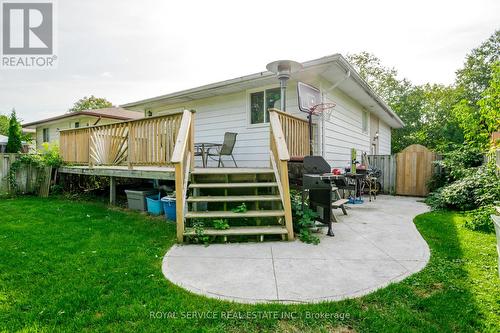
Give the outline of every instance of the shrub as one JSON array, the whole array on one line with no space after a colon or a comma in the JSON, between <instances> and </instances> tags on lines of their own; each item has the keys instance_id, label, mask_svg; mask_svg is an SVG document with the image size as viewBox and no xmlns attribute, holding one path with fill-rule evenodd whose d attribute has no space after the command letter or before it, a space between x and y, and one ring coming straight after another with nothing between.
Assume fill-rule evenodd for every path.
<instances>
[{"instance_id":1,"label":"shrub","mask_svg":"<svg viewBox=\"0 0 500 333\"><path fill-rule=\"evenodd\" d=\"M486 205L475 210L469 211L467 214L464 225L469 229L476 231L492 232L494 231L494 227L493 223L491 219L491 215L495 214L496 211L493 205Z\"/></svg>"},{"instance_id":2,"label":"shrub","mask_svg":"<svg viewBox=\"0 0 500 333\"><path fill-rule=\"evenodd\" d=\"M464 211L476 209L483 206L492 204L496 201L500 200L500 180L495 171L495 166L493 162L477 168L468 169L463 173L464 177L432 193L425 201L434 209L441 209L446 208L460 210Z\"/></svg>"},{"instance_id":3,"label":"shrub","mask_svg":"<svg viewBox=\"0 0 500 333\"><path fill-rule=\"evenodd\" d=\"M438 167L439 172L434 173L428 184L430 191L434 191L446 185L463 178L470 174L473 170L475 168L479 167L483 163L484 157L483 153L478 148L465 145L456 147L452 151L442 154L442 159L435 162Z\"/></svg>"},{"instance_id":4,"label":"shrub","mask_svg":"<svg viewBox=\"0 0 500 333\"><path fill-rule=\"evenodd\" d=\"M60 154L59 146L56 144L43 143L42 145L42 149L39 150L39 155L40 155L43 162L46 166L51 166L55 168L57 168L63 164L63 160Z\"/></svg>"}]
</instances>

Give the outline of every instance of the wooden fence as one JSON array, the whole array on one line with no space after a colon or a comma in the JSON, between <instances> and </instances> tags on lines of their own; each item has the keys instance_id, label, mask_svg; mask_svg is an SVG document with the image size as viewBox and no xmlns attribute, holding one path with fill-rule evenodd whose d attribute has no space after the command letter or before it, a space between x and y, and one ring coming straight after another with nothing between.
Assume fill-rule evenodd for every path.
<instances>
[{"instance_id":1,"label":"wooden fence","mask_svg":"<svg viewBox=\"0 0 500 333\"><path fill-rule=\"evenodd\" d=\"M433 163L436 159L436 154L422 145L415 144L409 146L396 155L396 162L397 166L396 177L396 194L402 195L425 196L429 193L427 184L433 173L434 167Z\"/></svg>"},{"instance_id":2,"label":"wooden fence","mask_svg":"<svg viewBox=\"0 0 500 333\"><path fill-rule=\"evenodd\" d=\"M9 174L11 166L19 157L19 154L9 154L5 153L0 155L0 195L12 194L16 190L21 193L40 193L40 195L45 197L48 196L48 190L50 183L51 171L53 170L49 167L43 169L39 169L31 165L23 166L17 170L15 175L16 183L15 189L12 187L9 178Z\"/></svg>"},{"instance_id":3,"label":"wooden fence","mask_svg":"<svg viewBox=\"0 0 500 333\"><path fill-rule=\"evenodd\" d=\"M375 167L381 170L381 175L379 181L382 186L381 193L391 194L395 194L396 174L396 160L395 156L391 155L368 155L368 162L371 167Z\"/></svg>"},{"instance_id":4,"label":"wooden fence","mask_svg":"<svg viewBox=\"0 0 500 333\"><path fill-rule=\"evenodd\" d=\"M381 169L382 173L380 180L382 184L382 192L392 194L418 196L425 196L429 193L427 184L436 168L434 162L440 157L425 147L420 145L411 145L399 153L394 155L369 155L368 160L370 165Z\"/></svg>"}]
</instances>

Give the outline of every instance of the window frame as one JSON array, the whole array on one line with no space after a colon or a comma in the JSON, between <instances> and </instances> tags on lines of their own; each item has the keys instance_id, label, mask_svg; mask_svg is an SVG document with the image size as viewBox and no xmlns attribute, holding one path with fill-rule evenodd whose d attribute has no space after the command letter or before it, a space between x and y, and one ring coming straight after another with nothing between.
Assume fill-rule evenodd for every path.
<instances>
[{"instance_id":1,"label":"window frame","mask_svg":"<svg viewBox=\"0 0 500 333\"><path fill-rule=\"evenodd\" d=\"M368 134L369 130L369 112L365 110L362 111L361 124L361 129L362 133L367 134Z\"/></svg>"},{"instance_id":2,"label":"window frame","mask_svg":"<svg viewBox=\"0 0 500 333\"><path fill-rule=\"evenodd\" d=\"M43 128L42 131L42 141L43 143L47 143L50 142L50 128ZM47 140L44 139L48 138L47 139Z\"/></svg>"},{"instance_id":3,"label":"window frame","mask_svg":"<svg viewBox=\"0 0 500 333\"><path fill-rule=\"evenodd\" d=\"M269 126L269 119L268 119L262 123L256 123L254 124L250 121L252 121L251 116L251 96L253 93L264 92L264 104L266 100L266 91L268 90L275 89L279 89L280 87L279 85L273 84L274 85L270 85L252 89L247 90L246 93L246 105L247 125L250 127L265 127ZM264 109L264 120L266 120L265 118L267 113L266 113Z\"/></svg>"},{"instance_id":4,"label":"window frame","mask_svg":"<svg viewBox=\"0 0 500 333\"><path fill-rule=\"evenodd\" d=\"M79 121L74 123L74 128L77 129L75 128L80 128L80 122Z\"/></svg>"}]
</instances>

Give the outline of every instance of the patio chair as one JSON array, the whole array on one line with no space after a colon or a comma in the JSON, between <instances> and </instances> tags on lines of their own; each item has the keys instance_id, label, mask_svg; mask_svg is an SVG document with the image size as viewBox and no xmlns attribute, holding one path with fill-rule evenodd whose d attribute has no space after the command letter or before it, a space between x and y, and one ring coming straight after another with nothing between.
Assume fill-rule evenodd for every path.
<instances>
[{"instance_id":1,"label":"patio chair","mask_svg":"<svg viewBox=\"0 0 500 333\"><path fill-rule=\"evenodd\" d=\"M224 167L224 163L221 156L230 156L234 163L235 167L238 167L233 154L233 150L235 145L236 139L238 133L226 132L224 135L224 140L222 145L208 149L207 156L214 160L218 160L218 167Z\"/></svg>"}]
</instances>

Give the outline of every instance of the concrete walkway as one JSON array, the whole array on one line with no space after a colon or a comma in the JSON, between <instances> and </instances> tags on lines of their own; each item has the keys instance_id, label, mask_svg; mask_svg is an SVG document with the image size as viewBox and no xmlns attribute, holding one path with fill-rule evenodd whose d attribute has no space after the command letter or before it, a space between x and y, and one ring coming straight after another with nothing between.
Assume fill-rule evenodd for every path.
<instances>
[{"instance_id":1,"label":"concrete walkway","mask_svg":"<svg viewBox=\"0 0 500 333\"><path fill-rule=\"evenodd\" d=\"M375 202L369 202L359 205L351 205L348 216L339 215L339 223L334 224L335 237L321 236L321 242L318 246L305 244L299 241L232 244L214 244L207 247L200 245L184 245L172 247L164 258L162 270L168 280L190 291L211 297L247 303L268 302L310 302L331 301L362 296L391 283L399 281L425 267L430 257L428 246L416 229L412 221L415 216L428 210L425 204L418 202L416 198L384 196L379 196Z\"/></svg>"}]
</instances>

